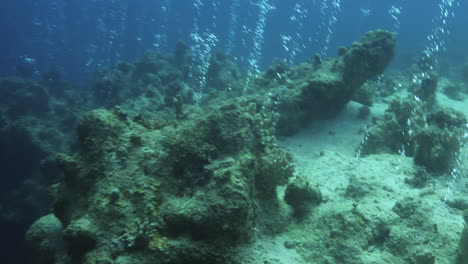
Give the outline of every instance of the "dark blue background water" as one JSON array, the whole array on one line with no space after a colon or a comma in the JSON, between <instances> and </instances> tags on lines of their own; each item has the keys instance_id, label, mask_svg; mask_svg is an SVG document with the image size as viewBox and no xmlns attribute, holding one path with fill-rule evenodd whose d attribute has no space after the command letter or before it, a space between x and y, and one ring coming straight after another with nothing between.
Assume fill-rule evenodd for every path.
<instances>
[{"instance_id":1,"label":"dark blue background water","mask_svg":"<svg viewBox=\"0 0 468 264\"><path fill-rule=\"evenodd\" d=\"M186 0L112 0L107 1L87 0L23 0L19 1L5 1L0 11L0 75L15 74L18 64L27 64L37 71L36 75L52 66L59 67L67 79L80 83L97 68L107 66L118 59L134 60L146 50L157 48L163 51L171 50L178 40L184 40L191 44L190 33L194 32L194 18L199 17L198 23L201 34L205 29L218 37L217 48L225 49L228 45L230 28L234 30L233 47L231 53L245 62L252 50L254 34L259 12L259 7L246 0L239 0L239 6L235 7L236 23L232 24L232 1L204 1L198 17L192 1ZM397 63L410 63L424 48L428 41L426 37L435 26L434 20L440 13L438 6L443 0L394 0L384 1L356 0L354 1L341 1L341 10L337 15L338 20L332 28L333 32L328 55L335 55L336 46L348 44L355 40L365 31L377 28L399 31L399 45ZM300 32L304 39L297 41L299 45L306 44L306 49L294 58L295 62L309 59L315 52L320 52L325 44L324 40L329 14L321 15L319 10L323 1L299 0L289 1L269 0L277 8L267 14L263 49L260 61L262 66L266 66L275 58L287 59L289 55L282 46L281 35L293 35ZM447 45L448 53L443 57L464 58L466 54L460 54L468 43L467 17L468 9L467 4L461 1L460 7L454 8L456 17L448 22L451 32ZM290 19L294 13L293 6L300 3L302 10L308 10L308 18L304 20L302 29ZM400 29L396 29L388 11L392 5L401 6ZM167 42L158 41L158 35L167 35ZM164 2L168 3L165 17L161 8ZM361 9L371 10L367 17ZM308 41L309 36L313 42Z\"/></svg>"}]
</instances>

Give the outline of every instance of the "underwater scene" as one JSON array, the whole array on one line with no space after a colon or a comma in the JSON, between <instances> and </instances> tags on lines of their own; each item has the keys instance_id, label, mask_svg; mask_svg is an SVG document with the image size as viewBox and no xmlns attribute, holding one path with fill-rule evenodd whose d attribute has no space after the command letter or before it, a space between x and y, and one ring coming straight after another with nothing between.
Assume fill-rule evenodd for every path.
<instances>
[{"instance_id":1,"label":"underwater scene","mask_svg":"<svg viewBox=\"0 0 468 264\"><path fill-rule=\"evenodd\" d=\"M459 0L50 0L3 1L0 11L0 206L1 263L17 264L468 264L468 2Z\"/></svg>"}]
</instances>

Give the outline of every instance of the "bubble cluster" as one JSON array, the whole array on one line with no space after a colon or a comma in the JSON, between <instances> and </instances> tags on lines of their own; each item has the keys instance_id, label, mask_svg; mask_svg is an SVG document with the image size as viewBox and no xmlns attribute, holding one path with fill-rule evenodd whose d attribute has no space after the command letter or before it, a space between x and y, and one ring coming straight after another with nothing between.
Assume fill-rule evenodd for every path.
<instances>
[{"instance_id":1,"label":"bubble cluster","mask_svg":"<svg viewBox=\"0 0 468 264\"><path fill-rule=\"evenodd\" d=\"M452 194L455 190L457 186L457 182L461 177L466 176L466 171L465 164L468 159L468 151L466 142L468 141L468 124L465 124L465 131L463 135L459 139L458 137L459 147L460 151L455 153L456 160L455 165L450 171L450 177L447 181L447 188L446 193L444 197L444 202L446 203L448 199Z\"/></svg>"},{"instance_id":2,"label":"bubble cluster","mask_svg":"<svg viewBox=\"0 0 468 264\"><path fill-rule=\"evenodd\" d=\"M217 45L219 41L218 37L212 32L216 25L216 16L211 16L211 25L212 29L204 26L202 31L199 24L202 15L202 11L206 4L199 0L194 0L193 5L195 9L195 14L192 32L190 35L191 43L191 48L193 59L190 69L189 75L196 84L195 91L193 97L194 101L198 103L202 99L206 83L206 74L210 66L210 59L212 51ZM216 1L210 2L215 11L219 3Z\"/></svg>"},{"instance_id":3,"label":"bubble cluster","mask_svg":"<svg viewBox=\"0 0 468 264\"><path fill-rule=\"evenodd\" d=\"M121 58L120 50L125 47L125 43L122 34L127 28L127 15L128 5L127 1L115 0L108 4L104 3L100 3L97 8L103 15L97 18L96 25L97 37L95 41L88 44L85 49L85 53L87 58L85 64L89 71L92 71L96 68L102 68ZM109 5L113 5L111 9Z\"/></svg>"},{"instance_id":4,"label":"bubble cluster","mask_svg":"<svg viewBox=\"0 0 468 264\"><path fill-rule=\"evenodd\" d=\"M324 0L320 6L320 11L322 18L321 30L318 30L324 35L317 35L317 39L323 40L322 47L320 53L322 56L326 56L329 49L330 44L333 34L335 26L338 20L339 14L341 11L341 0ZM321 31L324 30L324 32Z\"/></svg>"},{"instance_id":5,"label":"bubble cluster","mask_svg":"<svg viewBox=\"0 0 468 264\"><path fill-rule=\"evenodd\" d=\"M153 47L157 50L162 50L167 49L168 44L167 41L167 30L169 23L168 23L170 11L171 9L171 0L164 0L161 2L160 11L161 21L159 27L157 31L158 33L154 35L154 40Z\"/></svg>"},{"instance_id":6,"label":"bubble cluster","mask_svg":"<svg viewBox=\"0 0 468 264\"><path fill-rule=\"evenodd\" d=\"M262 53L264 41L264 36L267 19L267 16L270 11L275 10L275 6L270 4L270 0L262 0L258 3L251 3L258 6L259 10L258 18L256 24L253 34L254 34L253 39L253 46L250 54L247 59L248 61L248 76L246 83L245 88L249 86L250 76L258 74L260 71L259 63Z\"/></svg>"},{"instance_id":7,"label":"bubble cluster","mask_svg":"<svg viewBox=\"0 0 468 264\"><path fill-rule=\"evenodd\" d=\"M259 8L259 13L258 18L254 32L253 43L252 51L248 59L250 68L249 69L249 75L256 74L260 72L259 65L259 61L261 57L264 41L264 36L267 18L267 14L276 8L272 5L270 5L269 0L263 0L257 4Z\"/></svg>"},{"instance_id":8,"label":"bubble cluster","mask_svg":"<svg viewBox=\"0 0 468 264\"><path fill-rule=\"evenodd\" d=\"M371 125L366 125L368 126L364 126L363 130L364 130L361 136L361 143L356 152L356 154L355 158L357 159L361 158L362 154L362 146L368 141L372 127Z\"/></svg>"},{"instance_id":9,"label":"bubble cluster","mask_svg":"<svg viewBox=\"0 0 468 264\"><path fill-rule=\"evenodd\" d=\"M190 77L195 80L197 86L195 90L194 97L195 102L199 102L203 95L206 84L206 74L210 66L210 58L212 51L216 46L218 42L217 36L212 33L205 32L201 34L197 33L192 33L190 36L193 42L191 49L194 56L194 59L191 65L190 73Z\"/></svg>"},{"instance_id":10,"label":"bubble cluster","mask_svg":"<svg viewBox=\"0 0 468 264\"><path fill-rule=\"evenodd\" d=\"M441 52L446 52L446 42L451 33L449 27L450 22L452 21L455 16L455 9L461 6L459 0L441 0L438 5L438 14L433 21L434 25L432 31L427 37L428 44L425 46L424 53L431 57L429 64L438 64L438 54ZM427 65L431 68L435 65Z\"/></svg>"},{"instance_id":11,"label":"bubble cluster","mask_svg":"<svg viewBox=\"0 0 468 264\"><path fill-rule=\"evenodd\" d=\"M238 21L239 17L237 13L240 6L240 4L239 0L233 0L231 4L229 9L230 11L230 18L228 27L229 27L228 31L228 35L226 47L226 52L229 53L231 52L234 46L234 40L236 36L236 29L238 25Z\"/></svg>"},{"instance_id":12,"label":"bubble cluster","mask_svg":"<svg viewBox=\"0 0 468 264\"><path fill-rule=\"evenodd\" d=\"M393 29L392 29L395 34L398 34L400 29L401 24L400 21L400 17L402 13L403 7L401 1L398 1L400 2L393 5L392 4L388 12L389 14L392 19Z\"/></svg>"},{"instance_id":13,"label":"bubble cluster","mask_svg":"<svg viewBox=\"0 0 468 264\"><path fill-rule=\"evenodd\" d=\"M307 8L300 4L296 3L293 8L293 14L289 17L290 21L294 23L295 29L293 34L280 34L282 41L282 45L284 49L287 53L287 57L286 59L289 64L293 65L295 60L296 56L306 48L305 44L305 40L300 32L303 32L306 21L308 17L309 12Z\"/></svg>"}]
</instances>

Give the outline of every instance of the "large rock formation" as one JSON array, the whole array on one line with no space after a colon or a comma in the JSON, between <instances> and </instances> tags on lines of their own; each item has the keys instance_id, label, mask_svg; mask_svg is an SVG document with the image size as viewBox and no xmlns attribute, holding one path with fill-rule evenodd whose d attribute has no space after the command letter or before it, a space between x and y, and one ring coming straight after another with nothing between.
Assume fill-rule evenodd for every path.
<instances>
[{"instance_id":1,"label":"large rock formation","mask_svg":"<svg viewBox=\"0 0 468 264\"><path fill-rule=\"evenodd\" d=\"M374 120L365 136L366 138L361 147L361 153L365 155L379 153L393 153L413 157L415 164L424 167L427 171L435 173L444 173L462 163L460 152L462 147L466 142L465 133L467 120L463 113L437 104L435 93L437 84L431 84L430 87L425 86L433 81L423 82L416 91L418 95L409 95L404 98L397 97L393 99L382 117ZM422 91L427 93L423 96Z\"/></svg>"},{"instance_id":2,"label":"large rock formation","mask_svg":"<svg viewBox=\"0 0 468 264\"><path fill-rule=\"evenodd\" d=\"M280 119L278 125L278 133L282 135L291 135L314 120L326 117L339 110L352 99L353 95L364 82L381 74L394 56L394 51L396 44L396 37L388 31L376 30L367 33L357 42L346 48L340 48L338 52L340 57L313 64L305 63L297 67L290 69L284 64L276 64L266 72L261 80L257 80L256 84L260 86L276 86L271 91L270 97L277 103L277 108L280 114Z\"/></svg>"},{"instance_id":3,"label":"large rock formation","mask_svg":"<svg viewBox=\"0 0 468 264\"><path fill-rule=\"evenodd\" d=\"M260 107L248 100L232 100L219 105L215 104L202 108L193 108L185 120L156 129L141 121L139 116L134 116L118 108L111 112L104 110L94 110L83 116L78 127L81 151L72 157L62 154L57 156L57 161L64 173L62 182L54 187L54 213L64 225L64 234L73 260L82 259L83 263L103 262L113 259L130 258L139 263L218 263L227 257L223 254L226 247L252 240L257 229L264 230L280 229L284 222L281 215L269 219L262 217L276 208L276 187L285 184L293 172L291 156L276 146L274 135L275 114L262 112Z\"/></svg>"},{"instance_id":4,"label":"large rock formation","mask_svg":"<svg viewBox=\"0 0 468 264\"><path fill-rule=\"evenodd\" d=\"M221 87L226 71L212 70L209 80L215 87L207 87L207 92L218 90L198 106L187 105L187 95L182 88L178 94L167 94L170 89L158 88L165 98L164 103L152 93L156 89L151 84L153 79L162 84L158 71L164 67L155 62L158 57L147 55L146 59L135 66L119 63L119 77L123 86L117 87L118 100L108 102L119 102L123 107L114 107L111 111L102 109L90 111L81 118L78 125L79 151L73 155L60 154L55 157L63 178L53 186L53 212L63 226L64 248L48 246L45 251L34 247L51 236L41 228L32 239L32 252L40 252L47 262L55 256L55 263L225 263L230 260L229 248L252 241L258 233L279 233L286 225L286 213L279 209L276 188L287 183L294 172L291 155L277 146L275 133L290 134L313 120L334 112L350 100L354 92L365 80L381 73L393 55L396 40L392 34L384 31L375 31L367 34L358 42L346 49L341 49L341 57L324 62L320 65L305 64L289 70L284 64L276 64L259 78L252 80L246 90L231 91L228 87ZM147 95L133 99L125 84L136 77ZM94 86L95 89L115 86L118 82L110 78L109 86ZM144 115L137 112L150 109L153 104L155 112ZM217 55L218 67L225 65L223 56ZM142 102L145 107L137 108L135 102ZM176 78L178 84L183 85L182 79ZM237 83L244 83L245 79L238 79ZM233 99L233 94L243 96ZM34 224L33 230L42 225ZM290 188L290 196L296 191ZM229 82L235 81L230 75Z\"/></svg>"}]
</instances>

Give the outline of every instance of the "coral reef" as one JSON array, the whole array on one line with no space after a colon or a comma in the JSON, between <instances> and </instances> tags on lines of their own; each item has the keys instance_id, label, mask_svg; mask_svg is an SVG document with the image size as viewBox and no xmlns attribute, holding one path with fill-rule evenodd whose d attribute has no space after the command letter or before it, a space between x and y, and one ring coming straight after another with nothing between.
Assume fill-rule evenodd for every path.
<instances>
[{"instance_id":1,"label":"coral reef","mask_svg":"<svg viewBox=\"0 0 468 264\"><path fill-rule=\"evenodd\" d=\"M234 99L219 105L215 102L201 109L193 107L183 122L168 125L156 130L147 128L136 122L137 118L119 108L112 111L100 110L91 111L81 118L78 128L81 150L76 156L58 155L57 161L64 174L64 181L55 186L54 212L65 225L65 238L70 246L68 250L81 249L70 256L79 259L87 252L85 263L128 254L126 245L119 251L109 253L109 248L125 231L126 242L148 252L148 256L171 263L213 263L223 258L222 249L227 245L248 241L253 238L255 229L270 229L268 225L281 223L262 223L260 215L274 210L276 202L276 186L285 184L293 172L289 155L278 148L273 134L276 114L264 112L253 101ZM190 248L196 244L199 250L193 252ZM210 255L200 254L203 249Z\"/></svg>"},{"instance_id":2,"label":"coral reef","mask_svg":"<svg viewBox=\"0 0 468 264\"><path fill-rule=\"evenodd\" d=\"M108 72L101 73L90 87L89 106L103 106L107 108L89 111L79 119L77 129L78 144L74 152L55 155L56 166L61 170L60 180L52 186L53 212L64 228L48 228L40 219L30 229L31 252L42 254L47 261L54 257L54 263L227 263L232 261L230 252L235 246L251 242L260 234L276 234L284 230L288 223L288 212L282 209L276 187L287 185L294 172L292 155L278 146L276 136L293 133L310 122L334 113L347 103L362 84L383 71L393 56L396 38L389 32L379 30L367 33L361 40L346 48L342 48L340 57L313 64L307 63L291 68L279 61L258 77L245 77L224 54L218 52L211 57L211 68L207 69L205 94L196 105L193 87L198 84L187 78L190 70L185 64L193 59L182 43L174 55L165 55L149 52L134 64L119 62ZM285 199L300 215L308 210L302 199L315 203L322 201L321 192L296 180L287 187ZM65 247L41 247L43 242L54 236L55 232L62 232ZM338 217L333 225L347 227L343 217ZM360 216L350 216L359 223Z\"/></svg>"},{"instance_id":3,"label":"coral reef","mask_svg":"<svg viewBox=\"0 0 468 264\"><path fill-rule=\"evenodd\" d=\"M273 223L262 222L262 215L272 212L276 206L276 187L285 184L293 172L290 155L277 147L273 135L276 114L263 112L255 103L240 99L234 99L220 104L214 103L201 109L194 108L184 121L163 127L157 130L149 129L135 122L135 117L118 108L111 112L104 110L94 110L81 117L78 128L81 151L73 157L62 155L57 156L57 160L64 173L64 181L54 187L54 213L65 226L64 233L72 259L83 259L83 263L91 263L143 253L146 258L145 262L156 261L163 263L217 263L225 258L224 250L227 246L249 241L253 238L257 229L271 229L273 225L285 225L280 221ZM122 245L112 250L115 243ZM271 114L271 123L265 122Z\"/></svg>"},{"instance_id":4,"label":"coral reef","mask_svg":"<svg viewBox=\"0 0 468 264\"><path fill-rule=\"evenodd\" d=\"M276 102L280 118L278 125L278 135L291 135L311 122L329 116L338 111L355 96L356 91L368 80L377 76L382 73L393 57L397 38L389 31L378 30L368 32L358 41L347 48L342 48L341 57L324 61L317 67L307 62L291 69L284 64L277 63L267 70L261 78L255 80L255 87L274 87L271 91L271 100Z\"/></svg>"},{"instance_id":5,"label":"coral reef","mask_svg":"<svg viewBox=\"0 0 468 264\"><path fill-rule=\"evenodd\" d=\"M95 80L90 86L91 94L90 99L96 107L101 106L109 108L119 105L126 109L142 112L147 111L151 112L162 111L175 106L174 97L185 104L194 104L194 93L198 91L192 88L204 89L203 99L208 99L218 95L219 91L239 90L241 81L245 76L236 65L232 62L231 58L219 50L211 56L210 63L205 76L205 87L200 87L201 83L191 77L199 75L198 68L189 66L195 59L183 43L179 43L173 54L162 54L152 51L148 51L137 61L133 64L121 61L116 63L111 70L96 75Z\"/></svg>"},{"instance_id":6,"label":"coral reef","mask_svg":"<svg viewBox=\"0 0 468 264\"><path fill-rule=\"evenodd\" d=\"M414 137L415 145L414 162L418 165L424 166L426 168L430 171L437 172L444 172L451 168L455 167L458 153L461 151L461 146L464 140L463 135L465 132L465 124L468 122L463 114L452 109L442 108L437 111L426 116L426 121L428 125L416 132Z\"/></svg>"},{"instance_id":7,"label":"coral reef","mask_svg":"<svg viewBox=\"0 0 468 264\"><path fill-rule=\"evenodd\" d=\"M457 160L457 156L464 141L463 135L465 130L465 125L467 121L464 114L452 109L440 106L435 103L435 90L432 81L422 82L422 90L429 91L425 95L419 94L426 100L422 100L418 97L410 95L403 99L398 97L392 100L383 117L374 120L366 136L367 140L363 144L361 150L364 155L383 152L392 153L397 153L413 157L415 164L422 166L431 172L445 172L454 166ZM432 89L426 89L429 84Z\"/></svg>"},{"instance_id":8,"label":"coral reef","mask_svg":"<svg viewBox=\"0 0 468 264\"><path fill-rule=\"evenodd\" d=\"M424 127L425 122L423 117L425 112L424 104L410 95L406 98L397 97L392 100L384 114L380 119L374 119L373 123L368 131L367 140L363 143L361 151L363 155L366 155L374 153L397 153L403 149L405 150L405 155L413 155L414 143L412 136L416 127Z\"/></svg>"}]
</instances>

